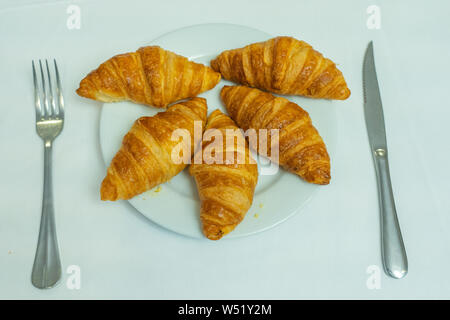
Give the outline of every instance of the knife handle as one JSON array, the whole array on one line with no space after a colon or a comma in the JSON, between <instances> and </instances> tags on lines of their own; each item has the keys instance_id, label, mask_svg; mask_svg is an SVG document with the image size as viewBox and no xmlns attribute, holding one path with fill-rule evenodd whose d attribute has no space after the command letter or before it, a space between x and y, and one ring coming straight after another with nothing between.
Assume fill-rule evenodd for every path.
<instances>
[{"instance_id":1,"label":"knife handle","mask_svg":"<svg viewBox=\"0 0 450 320\"><path fill-rule=\"evenodd\" d=\"M382 256L384 269L389 276L399 279L404 277L408 271L408 265L406 253L397 216L391 183L389 170L387 150L383 149L378 149L374 151L374 160L375 164L379 196L381 220Z\"/></svg>"}]
</instances>

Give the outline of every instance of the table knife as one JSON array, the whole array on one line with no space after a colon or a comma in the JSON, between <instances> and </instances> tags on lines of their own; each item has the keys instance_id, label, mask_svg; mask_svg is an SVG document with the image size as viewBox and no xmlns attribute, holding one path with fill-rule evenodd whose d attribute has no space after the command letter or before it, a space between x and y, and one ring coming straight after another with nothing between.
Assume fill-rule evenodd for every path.
<instances>
[{"instance_id":1,"label":"table knife","mask_svg":"<svg viewBox=\"0 0 450 320\"><path fill-rule=\"evenodd\" d=\"M391 277L399 279L407 275L408 267L408 262L399 224L393 195L388 162L388 153L384 119L382 104L376 72L374 59L373 42L370 42L366 50L363 65L364 112L370 147L373 158L376 174L378 189L380 211L381 245L383 265L385 272Z\"/></svg>"}]
</instances>

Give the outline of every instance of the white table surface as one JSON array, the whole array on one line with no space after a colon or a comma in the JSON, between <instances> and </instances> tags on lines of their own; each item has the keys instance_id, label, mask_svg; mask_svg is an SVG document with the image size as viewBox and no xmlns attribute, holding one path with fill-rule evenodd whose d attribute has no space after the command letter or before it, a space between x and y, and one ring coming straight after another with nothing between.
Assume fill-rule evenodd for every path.
<instances>
[{"instance_id":1,"label":"white table surface","mask_svg":"<svg viewBox=\"0 0 450 320\"><path fill-rule=\"evenodd\" d=\"M50 299L113 298L185 299L245 298L268 299L339 298L381 299L388 298L450 298L450 155L449 130L450 106L448 101L450 64L450 23L448 19L449 3L445 1L241 1L179 1L36 1L7 1L0 4L0 115L1 176L0 181L0 298ZM338 103L338 145L332 157L333 182L320 191L299 214L271 230L249 237L215 242L184 237L161 228L144 218L126 202L104 203L99 200L99 188L105 169L100 153L98 131L100 104L78 97L74 92L82 76L115 53L133 50L166 32L185 26L211 22L222 22L246 25L277 35L291 35L307 41L339 64L352 91L350 99ZM56 288L42 291L31 286L30 276L39 228L43 172L43 146L35 132L31 72L31 59L55 56L59 63L66 103L66 121L64 130L54 145L54 188L57 226L64 277ZM391 173L398 212L409 260L409 274L404 280L393 280L382 274L379 289L369 289L367 268L373 264L381 267L378 204L375 176L363 117L361 71L364 49L371 38L375 44L376 60L383 100L390 155ZM370 30L366 28L367 6L377 3L381 9L381 30ZM66 29L68 4L77 4L81 10L81 28L77 30ZM66 285L69 265L78 265L81 269L81 289L71 291Z\"/></svg>"}]
</instances>

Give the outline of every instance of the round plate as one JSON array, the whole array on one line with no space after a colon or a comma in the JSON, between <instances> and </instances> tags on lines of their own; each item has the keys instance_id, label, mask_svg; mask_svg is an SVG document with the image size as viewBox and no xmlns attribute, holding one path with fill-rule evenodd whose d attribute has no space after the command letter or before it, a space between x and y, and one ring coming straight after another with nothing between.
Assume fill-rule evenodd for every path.
<instances>
[{"instance_id":1,"label":"round plate","mask_svg":"<svg viewBox=\"0 0 450 320\"><path fill-rule=\"evenodd\" d=\"M313 195L318 189L327 187L305 183L300 177L289 173L280 168L275 175L259 175L253 203L241 224L224 238L231 238L249 235L268 229L285 220L297 212ZM129 202L146 217L158 224L173 231L187 236L204 238L201 229L199 216L200 204L194 179L189 174L187 168L168 182L133 198ZM204 24L184 28L168 33L153 41L148 45L158 45L165 49L187 57L191 60L209 65L209 61L224 50L238 48L254 42L264 41L272 37L267 33L247 27L227 24ZM127 133L135 120L142 116L150 116L164 110L127 102L103 104L100 121L100 143L104 161L107 167L120 146L123 136ZM326 143L329 153L333 154L335 143L335 109L332 102L327 100L316 100L290 96L290 100L298 104L310 113L313 123L320 133ZM227 113L218 95L224 84L232 83L222 80L215 88L200 95L208 100L208 115L217 108ZM259 158L257 167L261 168Z\"/></svg>"}]
</instances>

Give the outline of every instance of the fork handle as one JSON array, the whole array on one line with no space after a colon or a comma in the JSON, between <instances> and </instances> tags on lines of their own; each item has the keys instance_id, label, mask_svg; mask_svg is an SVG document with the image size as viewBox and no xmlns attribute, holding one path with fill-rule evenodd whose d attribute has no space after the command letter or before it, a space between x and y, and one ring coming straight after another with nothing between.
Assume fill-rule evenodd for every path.
<instances>
[{"instance_id":1,"label":"fork handle","mask_svg":"<svg viewBox=\"0 0 450 320\"><path fill-rule=\"evenodd\" d=\"M390 176L388 160L387 150L383 149L378 149L374 151L374 159L379 192L381 225L382 249L382 258L385 271L390 276L397 279L402 278L407 274L408 268L408 263L407 258L396 211Z\"/></svg>"},{"instance_id":2,"label":"fork handle","mask_svg":"<svg viewBox=\"0 0 450 320\"><path fill-rule=\"evenodd\" d=\"M32 284L36 287L41 289L53 287L58 282L61 277L61 266L55 226L52 183L52 142L47 140L44 144L44 179L43 198L42 211L38 241L32 273Z\"/></svg>"}]
</instances>

